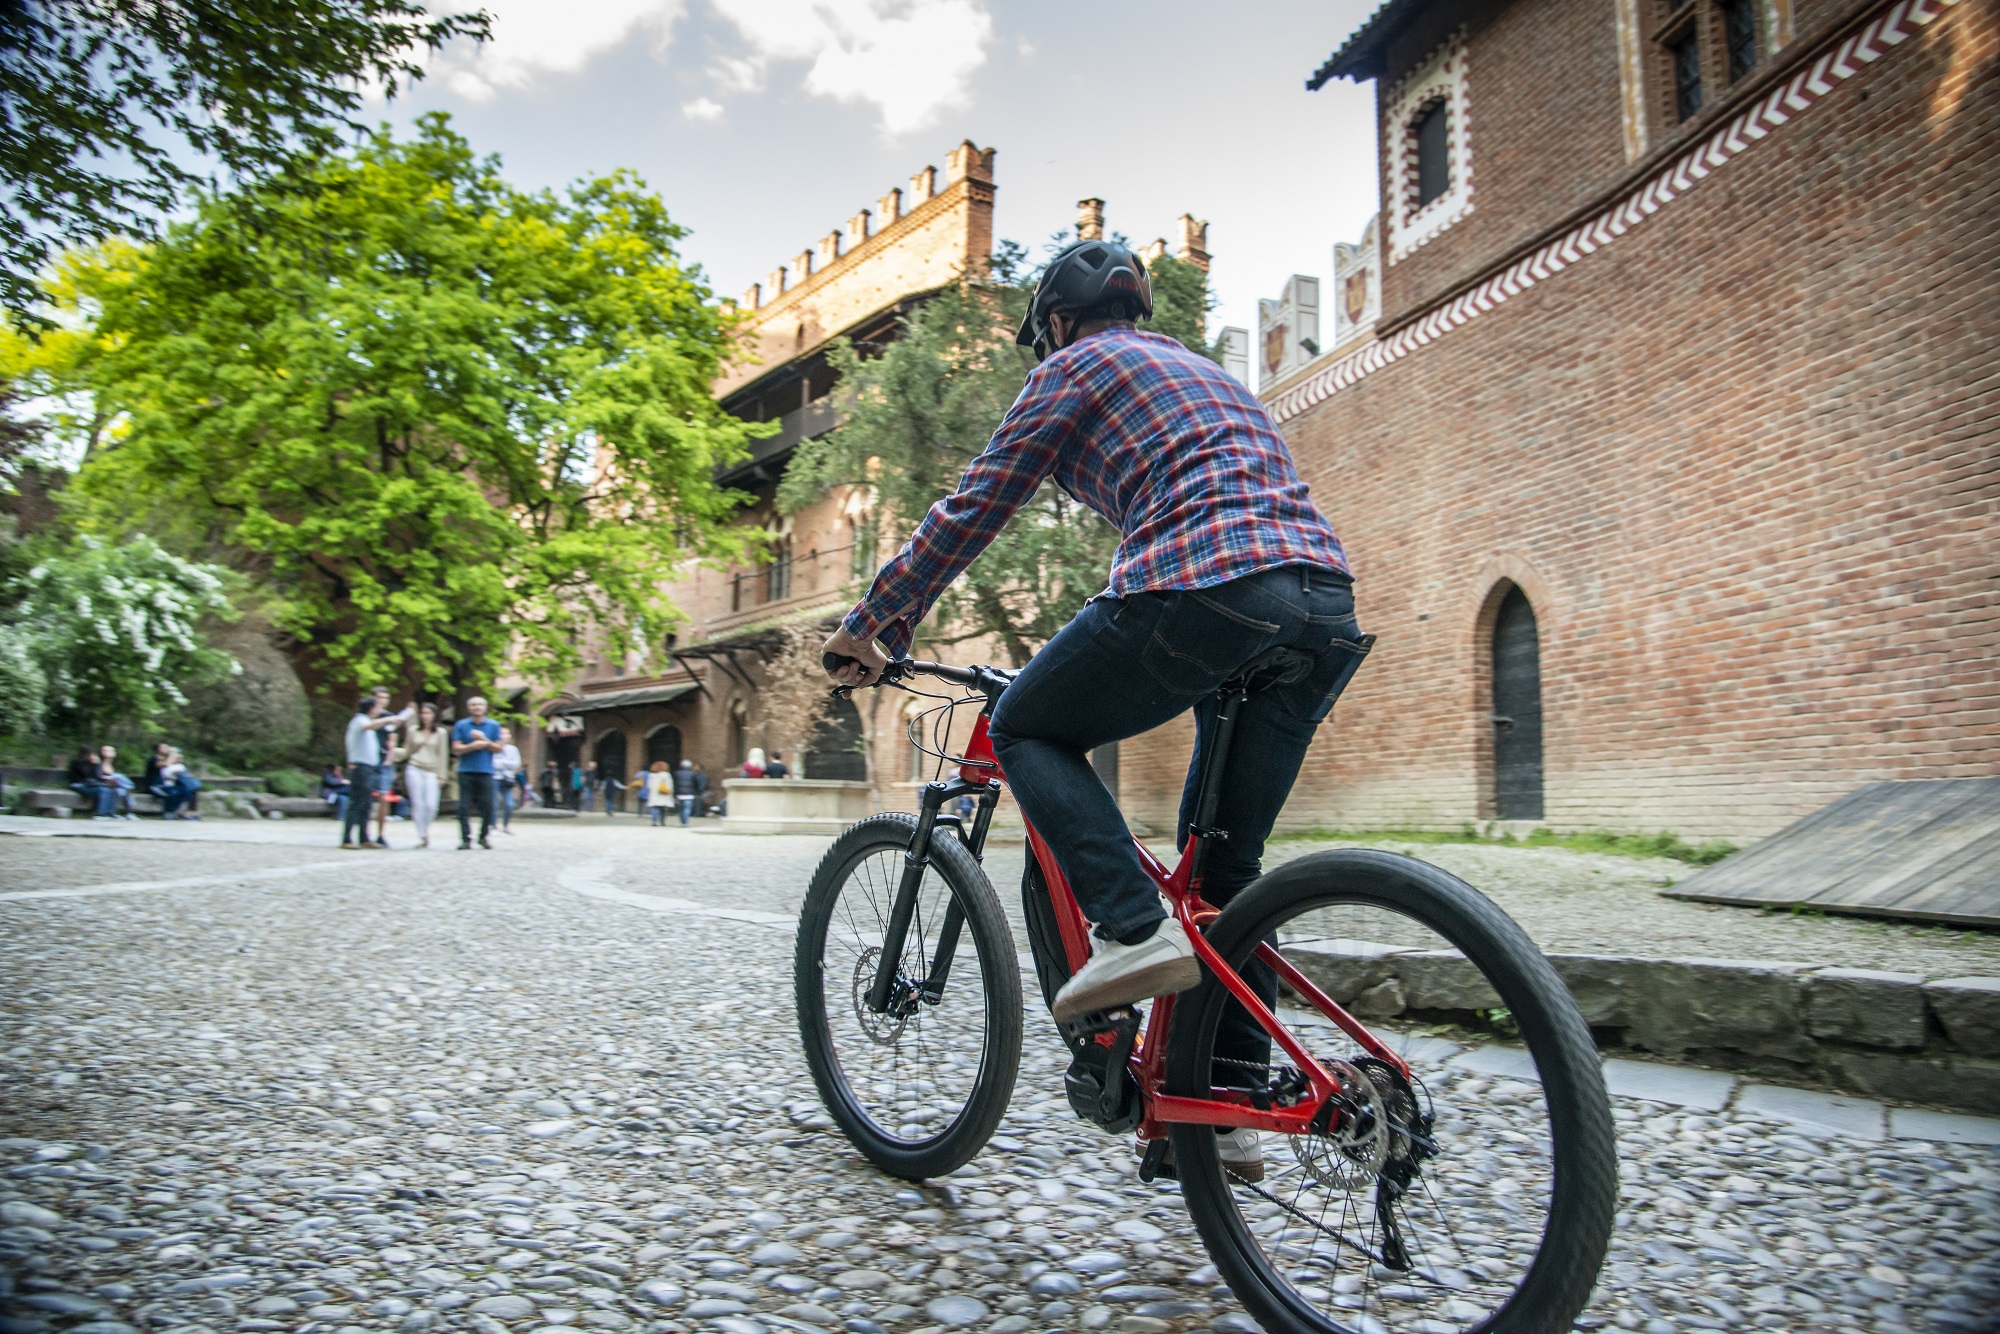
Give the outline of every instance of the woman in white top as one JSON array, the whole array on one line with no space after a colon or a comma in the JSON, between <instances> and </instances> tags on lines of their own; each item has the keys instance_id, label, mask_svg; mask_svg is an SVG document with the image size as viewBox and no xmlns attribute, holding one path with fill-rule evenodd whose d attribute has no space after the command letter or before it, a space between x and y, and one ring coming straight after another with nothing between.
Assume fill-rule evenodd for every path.
<instances>
[{"instance_id":1,"label":"woman in white top","mask_svg":"<svg viewBox=\"0 0 2000 1334\"><path fill-rule=\"evenodd\" d=\"M654 761L645 775L644 782L645 803L654 826L661 827L665 825L667 813L675 806L673 778L666 761Z\"/></svg>"},{"instance_id":2,"label":"woman in white top","mask_svg":"<svg viewBox=\"0 0 2000 1334\"><path fill-rule=\"evenodd\" d=\"M406 761L404 780L411 807L410 814L421 847L428 847L430 830L438 812L441 786L450 768L449 731L438 726L436 705L424 702L419 708L416 725L407 732L404 746L391 753L391 761Z\"/></svg>"},{"instance_id":3,"label":"woman in white top","mask_svg":"<svg viewBox=\"0 0 2000 1334\"><path fill-rule=\"evenodd\" d=\"M494 756L494 776L499 807L501 832L511 834L511 817L519 804L521 792L520 776L524 766L521 753L515 743L511 730L503 725L500 736L503 746Z\"/></svg>"}]
</instances>

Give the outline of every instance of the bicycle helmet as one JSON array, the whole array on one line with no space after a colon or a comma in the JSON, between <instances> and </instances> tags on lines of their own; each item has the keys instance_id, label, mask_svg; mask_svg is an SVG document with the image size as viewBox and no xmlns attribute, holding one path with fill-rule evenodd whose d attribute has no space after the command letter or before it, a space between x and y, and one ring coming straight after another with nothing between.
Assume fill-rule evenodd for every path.
<instances>
[{"instance_id":1,"label":"bicycle helmet","mask_svg":"<svg viewBox=\"0 0 2000 1334\"><path fill-rule=\"evenodd\" d=\"M1150 318L1154 310L1149 278L1143 261L1125 245L1105 240L1085 240L1066 247L1051 260L1044 271L1016 337L1017 344L1033 348L1039 359L1052 354L1050 316L1059 311L1074 317L1129 319Z\"/></svg>"}]
</instances>

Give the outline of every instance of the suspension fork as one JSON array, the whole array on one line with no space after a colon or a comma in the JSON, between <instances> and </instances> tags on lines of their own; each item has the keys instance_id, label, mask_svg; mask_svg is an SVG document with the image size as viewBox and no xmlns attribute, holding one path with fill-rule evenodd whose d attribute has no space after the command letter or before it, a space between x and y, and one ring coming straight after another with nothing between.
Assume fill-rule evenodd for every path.
<instances>
[{"instance_id":1,"label":"suspension fork","mask_svg":"<svg viewBox=\"0 0 2000 1334\"><path fill-rule=\"evenodd\" d=\"M960 834L977 857L981 851L997 799L998 783L973 784L959 777L947 781L927 783L921 795L917 824L908 847L875 974L865 1000L872 1012L886 1012L895 998L895 987L904 948L915 915L918 893L930 860L931 840L945 803L964 793L977 790L981 797L972 835ZM940 999L964 924L964 910L954 896L948 898L928 973L920 988L921 999L935 1005Z\"/></svg>"}]
</instances>

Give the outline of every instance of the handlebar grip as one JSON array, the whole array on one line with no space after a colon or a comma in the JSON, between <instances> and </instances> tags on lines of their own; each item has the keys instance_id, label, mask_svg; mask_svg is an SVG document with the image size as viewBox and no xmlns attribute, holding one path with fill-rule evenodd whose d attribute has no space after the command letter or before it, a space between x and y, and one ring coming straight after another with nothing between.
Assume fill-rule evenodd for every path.
<instances>
[{"instance_id":1,"label":"handlebar grip","mask_svg":"<svg viewBox=\"0 0 2000 1334\"><path fill-rule=\"evenodd\" d=\"M827 651L822 654L822 667L824 671L831 673L851 665L858 665L858 660L850 656Z\"/></svg>"}]
</instances>

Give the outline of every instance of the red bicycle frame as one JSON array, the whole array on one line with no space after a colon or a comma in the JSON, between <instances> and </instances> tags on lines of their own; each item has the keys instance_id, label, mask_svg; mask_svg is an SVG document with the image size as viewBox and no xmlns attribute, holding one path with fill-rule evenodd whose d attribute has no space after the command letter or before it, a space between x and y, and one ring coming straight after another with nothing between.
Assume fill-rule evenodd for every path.
<instances>
[{"instance_id":1,"label":"red bicycle frame","mask_svg":"<svg viewBox=\"0 0 2000 1334\"><path fill-rule=\"evenodd\" d=\"M1201 930L1219 917L1219 910L1205 901L1194 869L1200 865L1200 834L1191 834L1176 866L1171 871L1135 838L1139 863L1166 898L1203 964L1271 1037L1308 1081L1310 1094L1285 1107L1257 1108L1246 1091L1212 1087L1205 1099L1165 1093L1165 1047L1175 996L1154 999L1145 1031L1134 1047L1130 1062L1145 1108L1138 1132L1143 1140L1161 1139L1170 1123L1249 1128L1292 1134L1307 1132L1341 1085L1207 942ZM1253 956L1272 968L1282 983L1327 1017L1371 1055L1385 1061L1407 1079L1410 1073L1403 1059L1287 961L1269 942L1262 942ZM1040 833L1024 821L1027 838L1051 898L1071 974L1090 958L1089 927L1064 873ZM987 716L979 715L958 772L965 781L981 785L1004 776L990 742Z\"/></svg>"}]
</instances>

